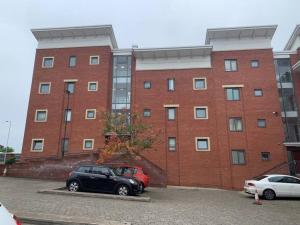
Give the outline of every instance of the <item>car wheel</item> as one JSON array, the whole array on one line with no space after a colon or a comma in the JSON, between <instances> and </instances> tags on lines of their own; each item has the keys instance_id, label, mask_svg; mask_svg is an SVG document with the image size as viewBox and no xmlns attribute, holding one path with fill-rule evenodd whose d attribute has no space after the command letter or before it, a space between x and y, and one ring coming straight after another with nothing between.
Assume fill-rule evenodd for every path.
<instances>
[{"instance_id":1,"label":"car wheel","mask_svg":"<svg viewBox=\"0 0 300 225\"><path fill-rule=\"evenodd\" d=\"M74 192L80 191L79 190L79 186L80 188L79 182L75 181L71 181L68 186L68 190Z\"/></svg>"},{"instance_id":2,"label":"car wheel","mask_svg":"<svg viewBox=\"0 0 300 225\"><path fill-rule=\"evenodd\" d=\"M117 194L123 196L125 196L129 195L129 188L125 185L120 185L117 190Z\"/></svg>"},{"instance_id":3,"label":"car wheel","mask_svg":"<svg viewBox=\"0 0 300 225\"><path fill-rule=\"evenodd\" d=\"M271 200L275 199L276 195L274 191L270 189L268 189L264 191L263 194L264 198L267 200Z\"/></svg>"},{"instance_id":4,"label":"car wheel","mask_svg":"<svg viewBox=\"0 0 300 225\"><path fill-rule=\"evenodd\" d=\"M140 188L140 192L143 193L144 193L144 190L145 188L143 183L139 184L141 185Z\"/></svg>"}]
</instances>

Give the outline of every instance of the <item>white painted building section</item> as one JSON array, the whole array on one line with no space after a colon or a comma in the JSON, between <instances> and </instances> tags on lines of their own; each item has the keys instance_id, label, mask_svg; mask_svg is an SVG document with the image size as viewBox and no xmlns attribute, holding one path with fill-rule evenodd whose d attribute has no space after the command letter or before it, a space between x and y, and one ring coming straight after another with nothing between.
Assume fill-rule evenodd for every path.
<instances>
[{"instance_id":1,"label":"white painted building section","mask_svg":"<svg viewBox=\"0 0 300 225\"><path fill-rule=\"evenodd\" d=\"M109 36L106 36L103 35L99 36L79 37L66 37L60 38L44 39L40 39L38 43L37 49L41 49L60 48L64 48L81 47L102 46L109 46L113 49L112 43Z\"/></svg>"},{"instance_id":2,"label":"white painted building section","mask_svg":"<svg viewBox=\"0 0 300 225\"><path fill-rule=\"evenodd\" d=\"M245 38L241 39L235 38L231 38L229 39L221 39L211 40L210 44L213 45L213 51L225 51L242 50L261 49L268 49L272 48L271 43L271 39L267 38Z\"/></svg>"},{"instance_id":3,"label":"white painted building section","mask_svg":"<svg viewBox=\"0 0 300 225\"><path fill-rule=\"evenodd\" d=\"M136 70L158 70L177 69L181 69L202 68L211 68L211 60L210 56L195 56L193 57L182 57L160 58L137 58L136 61Z\"/></svg>"}]
</instances>

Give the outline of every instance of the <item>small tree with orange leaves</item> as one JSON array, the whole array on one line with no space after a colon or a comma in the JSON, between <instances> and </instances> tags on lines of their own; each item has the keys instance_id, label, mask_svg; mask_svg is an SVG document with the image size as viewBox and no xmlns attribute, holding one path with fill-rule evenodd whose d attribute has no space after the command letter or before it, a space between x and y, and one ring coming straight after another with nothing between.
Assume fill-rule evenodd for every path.
<instances>
[{"instance_id":1,"label":"small tree with orange leaves","mask_svg":"<svg viewBox=\"0 0 300 225\"><path fill-rule=\"evenodd\" d=\"M154 131L151 125L148 125L142 122L141 117L136 113L131 113L129 114L124 111L123 113L104 113L103 118L105 124L104 133L106 140L104 148L100 151L99 156L98 163L103 163L110 159L113 155L117 154L121 154L126 157L131 157L136 159L140 159L141 153L146 150L153 148L153 144L159 141L160 130Z\"/></svg>"}]
</instances>

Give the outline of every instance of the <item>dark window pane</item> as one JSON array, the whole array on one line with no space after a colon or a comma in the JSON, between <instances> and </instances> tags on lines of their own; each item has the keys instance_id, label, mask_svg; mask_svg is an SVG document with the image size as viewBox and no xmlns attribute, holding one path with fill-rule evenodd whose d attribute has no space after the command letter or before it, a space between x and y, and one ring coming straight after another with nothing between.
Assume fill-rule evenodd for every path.
<instances>
[{"instance_id":1,"label":"dark window pane","mask_svg":"<svg viewBox=\"0 0 300 225\"><path fill-rule=\"evenodd\" d=\"M66 85L66 91L69 91L67 92L71 94L74 93L75 87L75 83L73 82L67 82Z\"/></svg>"},{"instance_id":2,"label":"dark window pane","mask_svg":"<svg viewBox=\"0 0 300 225\"><path fill-rule=\"evenodd\" d=\"M199 151L204 150L208 150L209 146L208 145L208 139L203 139L205 138L201 139L203 138L198 138L197 141L197 150L201 150Z\"/></svg>"},{"instance_id":3,"label":"dark window pane","mask_svg":"<svg viewBox=\"0 0 300 225\"><path fill-rule=\"evenodd\" d=\"M43 149L43 140L34 140L33 143L32 150L34 150L39 151Z\"/></svg>"},{"instance_id":4,"label":"dark window pane","mask_svg":"<svg viewBox=\"0 0 300 225\"><path fill-rule=\"evenodd\" d=\"M261 158L263 161L267 161L270 160L270 152L261 152Z\"/></svg>"},{"instance_id":5,"label":"dark window pane","mask_svg":"<svg viewBox=\"0 0 300 225\"><path fill-rule=\"evenodd\" d=\"M151 87L151 82L149 81L145 81L144 84L144 88L146 89L150 89Z\"/></svg>"},{"instance_id":6,"label":"dark window pane","mask_svg":"<svg viewBox=\"0 0 300 225\"><path fill-rule=\"evenodd\" d=\"M230 118L229 121L229 125L230 131L241 131L243 130L242 119L240 118Z\"/></svg>"},{"instance_id":7,"label":"dark window pane","mask_svg":"<svg viewBox=\"0 0 300 225\"><path fill-rule=\"evenodd\" d=\"M239 165L240 164L245 164L245 152L242 150L232 150L232 163L235 164Z\"/></svg>"}]
</instances>

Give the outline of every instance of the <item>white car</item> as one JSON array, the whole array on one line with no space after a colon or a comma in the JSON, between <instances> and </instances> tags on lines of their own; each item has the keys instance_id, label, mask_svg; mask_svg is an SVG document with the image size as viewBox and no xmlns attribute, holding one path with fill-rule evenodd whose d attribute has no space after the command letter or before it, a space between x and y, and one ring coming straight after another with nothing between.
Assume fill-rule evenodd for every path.
<instances>
[{"instance_id":1,"label":"white car","mask_svg":"<svg viewBox=\"0 0 300 225\"><path fill-rule=\"evenodd\" d=\"M21 222L12 214L5 208L1 202L0 203L0 225L21 225Z\"/></svg>"},{"instance_id":2,"label":"white car","mask_svg":"<svg viewBox=\"0 0 300 225\"><path fill-rule=\"evenodd\" d=\"M252 180L246 180L245 183L244 190L246 193L254 195L257 190L259 196L263 196L265 199L270 200L274 199L277 197L300 197L300 179L296 177L285 175L273 174L275 175L264 175L260 177L255 178Z\"/></svg>"}]
</instances>

